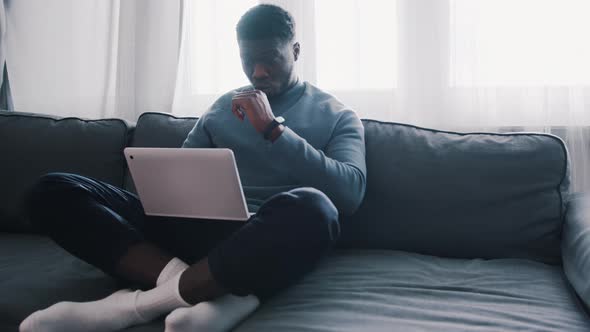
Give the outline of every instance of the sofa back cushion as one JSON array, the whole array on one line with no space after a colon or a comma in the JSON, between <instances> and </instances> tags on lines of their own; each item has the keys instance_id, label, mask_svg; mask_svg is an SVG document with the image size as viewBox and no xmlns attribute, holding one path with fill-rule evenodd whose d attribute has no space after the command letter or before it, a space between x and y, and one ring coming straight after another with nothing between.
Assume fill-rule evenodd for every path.
<instances>
[{"instance_id":1,"label":"sofa back cushion","mask_svg":"<svg viewBox=\"0 0 590 332\"><path fill-rule=\"evenodd\" d=\"M366 134L367 190L363 204L355 214L342 222L343 230L340 245L346 247L394 249L448 257L477 258L527 258L549 263L558 263L560 259L560 233L565 210L563 196L567 193L569 182L568 158L565 146L561 139L548 134L523 133L503 134L477 133L465 134L427 129L406 125L363 120Z\"/></svg>"},{"instance_id":2,"label":"sofa back cushion","mask_svg":"<svg viewBox=\"0 0 590 332\"><path fill-rule=\"evenodd\" d=\"M130 146L137 147L151 147L174 148L181 147L188 134L195 124L198 118L194 117L177 117L167 113L149 112L141 114L137 122L131 139ZM125 184L125 189L132 192L136 192L136 190L129 172L126 167Z\"/></svg>"},{"instance_id":3,"label":"sofa back cushion","mask_svg":"<svg viewBox=\"0 0 590 332\"><path fill-rule=\"evenodd\" d=\"M36 114L12 112L0 112L0 150L2 157L0 164L0 231L31 231L22 208L23 195L40 176L49 172L70 172L92 177L119 186L123 185L125 161L122 151L127 142L128 126L124 121L115 119L99 120L84 120L77 118L61 118Z\"/></svg>"},{"instance_id":4,"label":"sofa back cushion","mask_svg":"<svg viewBox=\"0 0 590 332\"><path fill-rule=\"evenodd\" d=\"M367 191L363 204L354 215L342 221L342 233L339 246L344 247L404 250L440 256L470 258L499 258L512 257L527 258L552 263L560 260L559 242L564 209L562 197L568 189L568 172L567 153L563 142L557 137L544 134L496 134L486 133L464 134L426 129L400 124L363 120L366 135ZM198 118L180 118L162 113L144 113L138 120L131 144L138 147L180 147ZM126 183L127 189L133 190L132 182L128 177Z\"/></svg>"}]
</instances>

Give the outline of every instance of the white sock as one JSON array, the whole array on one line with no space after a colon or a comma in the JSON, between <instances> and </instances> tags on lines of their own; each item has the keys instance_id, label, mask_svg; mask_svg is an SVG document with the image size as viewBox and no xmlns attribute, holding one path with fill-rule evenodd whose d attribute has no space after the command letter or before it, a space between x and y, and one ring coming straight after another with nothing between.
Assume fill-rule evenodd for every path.
<instances>
[{"instance_id":1,"label":"white sock","mask_svg":"<svg viewBox=\"0 0 590 332\"><path fill-rule=\"evenodd\" d=\"M179 308L175 310L166 317L165 324L165 332L207 331L208 332L222 332L229 331L254 311L258 307L260 302L256 296L250 295L242 297L229 294L211 301L202 302L190 308Z\"/></svg>"},{"instance_id":2,"label":"white sock","mask_svg":"<svg viewBox=\"0 0 590 332\"><path fill-rule=\"evenodd\" d=\"M60 302L44 310L34 312L22 322L19 328L19 332L74 332L83 331L87 332L114 331L150 321L177 308L191 306L184 301L180 295L178 287L180 273L160 286L145 292L139 291L121 290L101 300L83 303L67 302Z\"/></svg>"},{"instance_id":3,"label":"white sock","mask_svg":"<svg viewBox=\"0 0 590 332\"><path fill-rule=\"evenodd\" d=\"M175 257L175 258L171 259L167 264L162 270L159 275L157 279L156 285L159 286L173 277L187 269L189 267L186 263L179 259Z\"/></svg>"},{"instance_id":4,"label":"white sock","mask_svg":"<svg viewBox=\"0 0 590 332\"><path fill-rule=\"evenodd\" d=\"M136 312L134 303L138 291L125 290L121 290L103 299L97 301L81 303L73 302L60 302L51 306L46 309L34 312L30 315L19 325L19 332L50 332L54 331L64 332L85 331L89 332L108 331L115 331L138 323L143 320Z\"/></svg>"},{"instance_id":5,"label":"white sock","mask_svg":"<svg viewBox=\"0 0 590 332\"><path fill-rule=\"evenodd\" d=\"M182 273L178 273L176 276L159 286L149 291L138 293L135 305L138 315L143 318L144 321L150 321L159 316L170 312L175 309L182 307L188 307L192 305L188 303L181 297L179 289L179 281Z\"/></svg>"}]
</instances>

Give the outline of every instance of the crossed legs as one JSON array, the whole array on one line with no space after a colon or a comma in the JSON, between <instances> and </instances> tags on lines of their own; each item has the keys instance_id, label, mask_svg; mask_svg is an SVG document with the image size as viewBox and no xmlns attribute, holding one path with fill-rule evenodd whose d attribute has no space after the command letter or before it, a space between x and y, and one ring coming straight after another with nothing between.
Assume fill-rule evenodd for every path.
<instances>
[{"instance_id":1,"label":"crossed legs","mask_svg":"<svg viewBox=\"0 0 590 332\"><path fill-rule=\"evenodd\" d=\"M312 188L301 188L278 194L268 199L247 223L205 220L193 221L146 217L139 201L135 195L100 181L78 175L65 173L51 173L42 177L32 189L27 200L27 208L32 223L51 237L61 246L74 255L115 277L149 290L134 295L134 305L141 305L149 299L158 302L160 298L150 293L162 288L164 292L178 294L178 301L158 309L151 319L177 308L200 304L204 305L229 293L224 299L236 308L232 299L252 297L263 299L286 287L310 270L318 259L332 244L339 234L338 213L334 206L324 194ZM124 324L133 325L150 319L140 320ZM170 282L175 283L164 290L163 285ZM169 278L162 278L169 272ZM121 302L120 296L115 297Z\"/></svg>"}]
</instances>

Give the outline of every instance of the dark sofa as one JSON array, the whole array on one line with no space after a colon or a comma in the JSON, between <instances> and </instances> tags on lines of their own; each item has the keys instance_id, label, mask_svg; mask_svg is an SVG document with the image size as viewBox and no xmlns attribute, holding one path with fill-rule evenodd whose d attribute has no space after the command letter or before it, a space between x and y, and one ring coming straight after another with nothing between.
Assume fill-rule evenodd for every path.
<instances>
[{"instance_id":1,"label":"dark sofa","mask_svg":"<svg viewBox=\"0 0 590 332\"><path fill-rule=\"evenodd\" d=\"M502 134L480 133L462 134L363 119L366 132L368 178L366 198L354 216L342 218L342 235L337 247L303 280L272 298L234 330L239 331L590 331L590 316L586 308L590 298L590 200L582 195L570 195L567 151L561 139L551 135L527 133ZM106 296L117 288L117 282L96 269L69 255L28 224L21 203L24 192L42 174L53 171L72 172L90 176L133 191L133 185L127 171L122 151L125 146L158 147L179 147L197 118L178 118L162 113L144 113L135 125L117 119L86 120L0 111L0 331L16 331L20 322L29 314L59 301L87 301ZM133 327L129 331L164 331L161 319L148 325Z\"/></svg>"}]
</instances>

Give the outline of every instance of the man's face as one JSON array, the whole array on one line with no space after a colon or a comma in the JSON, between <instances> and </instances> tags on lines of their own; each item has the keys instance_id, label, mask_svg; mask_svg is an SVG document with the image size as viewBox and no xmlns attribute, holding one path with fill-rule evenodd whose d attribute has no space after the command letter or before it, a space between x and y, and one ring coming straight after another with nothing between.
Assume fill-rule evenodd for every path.
<instances>
[{"instance_id":1,"label":"man's face","mask_svg":"<svg viewBox=\"0 0 590 332\"><path fill-rule=\"evenodd\" d=\"M291 42L284 42L274 39L266 39L264 40L239 40L240 55L244 72L253 86L257 89L262 91L269 97L279 95L285 91L295 80L294 64L299 54L299 44Z\"/></svg>"}]
</instances>

